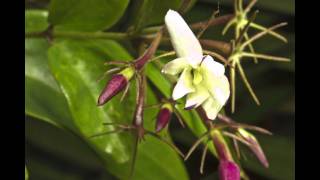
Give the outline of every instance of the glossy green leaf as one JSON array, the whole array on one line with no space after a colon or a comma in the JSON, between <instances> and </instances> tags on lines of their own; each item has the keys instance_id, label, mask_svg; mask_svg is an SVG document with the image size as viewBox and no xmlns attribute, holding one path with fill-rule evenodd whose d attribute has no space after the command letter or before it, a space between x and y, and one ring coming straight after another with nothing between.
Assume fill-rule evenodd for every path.
<instances>
[{"instance_id":1,"label":"glossy green leaf","mask_svg":"<svg viewBox=\"0 0 320 180\"><path fill-rule=\"evenodd\" d=\"M135 93L131 90L128 97L123 104L119 102L119 96L115 97L103 107L96 106L98 96L105 84L105 81L99 83L95 81L103 74L106 69L103 65L106 59L117 59L127 60L131 58L118 44L112 41L97 41L63 41L54 45L49 51L49 65L55 77L58 81L66 97L75 123L80 130L82 135L86 137L102 132L110 131L113 128L101 125L105 122L131 123L134 106L126 106L125 104L134 104L135 100ZM136 169L134 179L188 179L181 160L175 152L166 145L151 137L146 137L146 141L142 142L139 146ZM107 170L114 175L120 178L126 178L128 175L133 143L133 137L127 133L122 134L115 134L89 139L87 139L97 151L105 161ZM154 127L153 117L155 117L155 111L146 113L146 120L145 125L148 129ZM148 95L148 103L154 103L155 99L150 92ZM173 165L168 168L167 164Z\"/></svg>"},{"instance_id":2,"label":"glossy green leaf","mask_svg":"<svg viewBox=\"0 0 320 180\"><path fill-rule=\"evenodd\" d=\"M25 32L40 32L46 30L46 29L49 25L47 21L48 16L48 12L45 10L26 10L25 13Z\"/></svg>"},{"instance_id":3,"label":"glossy green leaf","mask_svg":"<svg viewBox=\"0 0 320 180\"><path fill-rule=\"evenodd\" d=\"M71 131L67 131L55 126L54 126L39 119L27 116L27 123L25 123L25 139L26 145L25 147L26 151L25 160L27 163L29 169L32 169L32 179L44 179L53 180L57 179L61 180L70 178L79 179L90 176L90 179L94 180L103 179L115 179L113 178L103 178L100 176L110 176L104 168L102 160L91 147L89 147L86 141ZM91 175L98 170L99 175ZM67 168L60 168L62 167L69 167Z\"/></svg>"},{"instance_id":4,"label":"glossy green leaf","mask_svg":"<svg viewBox=\"0 0 320 180\"><path fill-rule=\"evenodd\" d=\"M66 30L87 31L94 31L103 30L108 28L115 24L121 17L126 9L127 5L129 4L129 0L96 0L92 1L86 0L67 0L69 1L61 0L53 0L50 2L49 13L49 22L61 28Z\"/></svg>"},{"instance_id":5,"label":"glossy green leaf","mask_svg":"<svg viewBox=\"0 0 320 180\"><path fill-rule=\"evenodd\" d=\"M29 115L41 119L58 126L71 129L76 130L74 124L72 123L70 114L68 108L67 103L49 69L48 64L47 52L49 45L45 39L26 39L25 42L25 112Z\"/></svg>"},{"instance_id":6,"label":"glossy green leaf","mask_svg":"<svg viewBox=\"0 0 320 180\"><path fill-rule=\"evenodd\" d=\"M39 121L44 121L54 125L54 126L68 130L71 130L71 133L68 131L62 131L63 133L75 134L78 132L76 127L74 125L68 107L67 102L50 72L48 65L47 51L49 46L45 39L26 39L25 43L26 47L25 54L26 59L25 66L25 108L26 114ZM53 136L61 143L64 139L68 140L68 146L62 146L56 145L54 141L48 140L52 134L48 129L42 127L39 131L35 126L29 127L30 123L30 118L27 118L26 130L27 132L26 136L29 137L28 130L31 129L31 134L35 134L34 136L37 142L41 141L51 148L46 148L46 152L58 153L65 155L64 159L69 159L73 162L77 162L78 166L85 163L87 165L92 167L92 160L91 156L86 155L83 147L75 152L67 152L64 148L70 147L74 143L64 137ZM51 178L56 177L55 173L50 170L47 170L40 165L34 165L36 164L33 160L29 162L30 167L42 167L41 171L43 175L47 172L46 176ZM34 168L34 176L37 177L38 172L36 168ZM78 136L73 135L73 136L81 141ZM42 135L46 133L46 137ZM62 177L57 178L61 179Z\"/></svg>"}]
</instances>

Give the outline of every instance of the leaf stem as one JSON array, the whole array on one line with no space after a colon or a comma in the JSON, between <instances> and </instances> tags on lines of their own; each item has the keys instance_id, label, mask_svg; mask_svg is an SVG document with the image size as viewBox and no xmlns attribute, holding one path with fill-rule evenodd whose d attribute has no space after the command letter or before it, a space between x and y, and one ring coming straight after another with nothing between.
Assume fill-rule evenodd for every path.
<instances>
[{"instance_id":1,"label":"leaf stem","mask_svg":"<svg viewBox=\"0 0 320 180\"><path fill-rule=\"evenodd\" d=\"M45 33L46 31L42 32L35 32L27 33L25 34L25 38L41 38L46 37L50 35L53 38L66 38L85 39L107 39L118 40L122 40L126 39L131 38L127 33L115 32L88 32L68 31L52 31L52 33L51 34Z\"/></svg>"}]
</instances>

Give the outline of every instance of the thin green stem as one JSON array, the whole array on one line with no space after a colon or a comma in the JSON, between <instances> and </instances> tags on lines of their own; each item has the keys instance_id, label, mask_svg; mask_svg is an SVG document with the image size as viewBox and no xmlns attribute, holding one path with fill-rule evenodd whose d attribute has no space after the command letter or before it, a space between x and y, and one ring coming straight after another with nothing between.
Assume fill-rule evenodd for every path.
<instances>
[{"instance_id":1,"label":"thin green stem","mask_svg":"<svg viewBox=\"0 0 320 180\"><path fill-rule=\"evenodd\" d=\"M134 141L134 145L132 154L132 158L130 166L129 176L128 179L132 179L133 175L134 175L134 171L136 163L137 156L138 150L139 136L137 135L133 138L135 138Z\"/></svg>"},{"instance_id":2,"label":"thin green stem","mask_svg":"<svg viewBox=\"0 0 320 180\"><path fill-rule=\"evenodd\" d=\"M127 33L113 32L86 32L68 31L53 31L51 35L51 37L56 38L66 38L85 39L105 39L122 40L130 38ZM31 33L26 33L25 36L27 38L42 38L46 36L46 34L42 32L33 33L35 32Z\"/></svg>"},{"instance_id":3,"label":"thin green stem","mask_svg":"<svg viewBox=\"0 0 320 180\"><path fill-rule=\"evenodd\" d=\"M185 123L184 125L183 119L180 114L177 110L174 110L174 112L178 120L178 121L183 128L185 128Z\"/></svg>"},{"instance_id":4,"label":"thin green stem","mask_svg":"<svg viewBox=\"0 0 320 180\"><path fill-rule=\"evenodd\" d=\"M143 34L152 34L157 32L163 27L161 26L155 26L151 27L145 28L141 31Z\"/></svg>"},{"instance_id":5,"label":"thin green stem","mask_svg":"<svg viewBox=\"0 0 320 180\"><path fill-rule=\"evenodd\" d=\"M149 60L149 62L150 62L160 59L164 57L172 56L176 54L175 51L172 51L165 53L153 58L154 59Z\"/></svg>"},{"instance_id":6,"label":"thin green stem","mask_svg":"<svg viewBox=\"0 0 320 180\"><path fill-rule=\"evenodd\" d=\"M243 10L243 6L242 8L243 1L242 0L238 0L238 8L241 13Z\"/></svg>"},{"instance_id":7,"label":"thin green stem","mask_svg":"<svg viewBox=\"0 0 320 180\"><path fill-rule=\"evenodd\" d=\"M241 53L242 57L254 57L259 58L265 60L275 61L282 62L290 62L290 59L288 58L273 56L263 54L259 54L255 53L256 54L245 52L243 52Z\"/></svg>"},{"instance_id":8,"label":"thin green stem","mask_svg":"<svg viewBox=\"0 0 320 180\"><path fill-rule=\"evenodd\" d=\"M182 157L184 158L184 155L179 148L178 148L172 143L165 139L159 135L151 131L147 131L148 134L154 137L168 145L176 152Z\"/></svg>"},{"instance_id":9,"label":"thin green stem","mask_svg":"<svg viewBox=\"0 0 320 180\"><path fill-rule=\"evenodd\" d=\"M53 32L53 37L59 38L60 37L77 38L82 38L89 39L87 38L94 39L108 39L119 40L126 39L129 37L126 33L110 32L85 32L67 31L55 31L57 32Z\"/></svg>"},{"instance_id":10,"label":"thin green stem","mask_svg":"<svg viewBox=\"0 0 320 180\"><path fill-rule=\"evenodd\" d=\"M209 131L205 133L198 138L198 139L192 146L185 157L184 160L187 160L196 148L201 142L203 142L204 139L207 138L208 134L209 136L210 131Z\"/></svg>"},{"instance_id":11,"label":"thin green stem","mask_svg":"<svg viewBox=\"0 0 320 180\"><path fill-rule=\"evenodd\" d=\"M231 88L231 112L234 113L235 109L235 101L236 91L235 87L236 89L235 82L235 68L231 68L230 70L230 74ZM234 60L232 65L235 67L236 65L235 61Z\"/></svg>"},{"instance_id":12,"label":"thin green stem","mask_svg":"<svg viewBox=\"0 0 320 180\"><path fill-rule=\"evenodd\" d=\"M214 11L213 12L210 18L206 23L204 27L198 32L197 37L199 39L207 29L209 26L209 22L215 19L217 14L219 13L219 9Z\"/></svg>"},{"instance_id":13,"label":"thin green stem","mask_svg":"<svg viewBox=\"0 0 320 180\"><path fill-rule=\"evenodd\" d=\"M249 4L247 6L244 11L244 13L248 13L254 5L255 3L256 5L257 0L251 0Z\"/></svg>"},{"instance_id":14,"label":"thin green stem","mask_svg":"<svg viewBox=\"0 0 320 180\"><path fill-rule=\"evenodd\" d=\"M232 25L236 23L236 21L237 20L233 19L231 20L230 20L224 28L222 32L222 35L225 35L228 30Z\"/></svg>"},{"instance_id":15,"label":"thin green stem","mask_svg":"<svg viewBox=\"0 0 320 180\"><path fill-rule=\"evenodd\" d=\"M269 28L263 30L263 31L256 34L249 39L245 42L242 44L240 48L242 49L253 42L257 40L263 36L268 33L270 33L274 30L276 29L284 26L288 24L285 22L281 23L280 23Z\"/></svg>"},{"instance_id":16,"label":"thin green stem","mask_svg":"<svg viewBox=\"0 0 320 180\"><path fill-rule=\"evenodd\" d=\"M203 53L217 58L217 59L221 61L227 65L229 65L229 64L228 60L221 55L212 51L207 50L203 50Z\"/></svg>"},{"instance_id":17,"label":"thin green stem","mask_svg":"<svg viewBox=\"0 0 320 180\"><path fill-rule=\"evenodd\" d=\"M116 133L124 132L126 130L122 129L116 129L111 131L98 133L88 137L89 138L93 138L102 136Z\"/></svg>"},{"instance_id":18,"label":"thin green stem","mask_svg":"<svg viewBox=\"0 0 320 180\"><path fill-rule=\"evenodd\" d=\"M255 54L255 50L254 49L252 43L249 43L248 45L249 49L252 54ZM244 37L247 42L249 39L249 37L247 33L246 34L245 32ZM258 59L255 57L253 57L254 63L258 63Z\"/></svg>"},{"instance_id":19,"label":"thin green stem","mask_svg":"<svg viewBox=\"0 0 320 180\"><path fill-rule=\"evenodd\" d=\"M238 8L238 0L234 0L233 6L234 8L234 13L237 13L239 11Z\"/></svg>"},{"instance_id":20,"label":"thin green stem","mask_svg":"<svg viewBox=\"0 0 320 180\"><path fill-rule=\"evenodd\" d=\"M286 43L287 41L287 39L283 36L278 33L277 33L273 31L268 31L269 34L273 36ZM264 27L255 23L251 23L251 27L252 27L259 30L265 30L268 29Z\"/></svg>"},{"instance_id":21,"label":"thin green stem","mask_svg":"<svg viewBox=\"0 0 320 180\"><path fill-rule=\"evenodd\" d=\"M226 131L223 131L222 134L231 138L239 141L249 146L251 145L251 144L242 138L235 135Z\"/></svg>"},{"instance_id":22,"label":"thin green stem","mask_svg":"<svg viewBox=\"0 0 320 180\"><path fill-rule=\"evenodd\" d=\"M208 149L208 141L205 145L202 155L201 159L200 172L202 175L203 173L203 171L206 157Z\"/></svg>"},{"instance_id":23,"label":"thin green stem","mask_svg":"<svg viewBox=\"0 0 320 180\"><path fill-rule=\"evenodd\" d=\"M245 74L240 62L236 64L238 64L238 67L240 75L242 78L246 86L250 93L257 105L260 105L260 102L253 90Z\"/></svg>"},{"instance_id":24,"label":"thin green stem","mask_svg":"<svg viewBox=\"0 0 320 180\"><path fill-rule=\"evenodd\" d=\"M241 157L241 155L238 143L235 139L233 139L233 143L236 151L237 157L239 160Z\"/></svg>"}]
</instances>

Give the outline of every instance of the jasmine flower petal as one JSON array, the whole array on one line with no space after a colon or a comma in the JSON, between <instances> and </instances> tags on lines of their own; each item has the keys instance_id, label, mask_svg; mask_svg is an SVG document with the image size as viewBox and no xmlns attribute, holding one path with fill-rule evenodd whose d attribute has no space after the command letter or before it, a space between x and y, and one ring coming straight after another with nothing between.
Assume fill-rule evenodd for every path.
<instances>
[{"instance_id":1,"label":"jasmine flower petal","mask_svg":"<svg viewBox=\"0 0 320 180\"><path fill-rule=\"evenodd\" d=\"M222 78L221 76L220 82L221 80L220 84L222 84L218 87L215 87L215 88L208 90L212 93L210 94L214 94L214 98L222 105L224 105L228 99L230 95L229 84L228 80L224 75Z\"/></svg>"},{"instance_id":2,"label":"jasmine flower petal","mask_svg":"<svg viewBox=\"0 0 320 180\"><path fill-rule=\"evenodd\" d=\"M187 24L184 20L180 15L180 14L175 11L171 10L169 10L166 15L165 18L165 23L166 25L171 38L171 41L176 52L179 58L180 57L186 57L189 63L192 67L195 67L199 65L202 59L203 54L202 53L202 49L200 44L198 40Z\"/></svg>"},{"instance_id":3,"label":"jasmine flower petal","mask_svg":"<svg viewBox=\"0 0 320 180\"><path fill-rule=\"evenodd\" d=\"M169 62L163 67L162 72L163 73L167 74L174 75L178 74L182 72L184 68L188 67L188 63L186 59L184 58L178 58Z\"/></svg>"},{"instance_id":4,"label":"jasmine flower petal","mask_svg":"<svg viewBox=\"0 0 320 180\"><path fill-rule=\"evenodd\" d=\"M214 60L211 56L207 55L204 59L201 64L201 68L208 72L209 74L210 72L212 76L223 76L225 72L225 68L221 63L214 61Z\"/></svg>"},{"instance_id":5,"label":"jasmine flower petal","mask_svg":"<svg viewBox=\"0 0 320 180\"><path fill-rule=\"evenodd\" d=\"M205 83L207 88L210 93L210 94L212 97L213 98L219 102L219 104L224 105L228 99L230 95L230 91L229 82L226 76L223 76L219 77L211 77L210 79L206 79Z\"/></svg>"},{"instance_id":6,"label":"jasmine flower petal","mask_svg":"<svg viewBox=\"0 0 320 180\"><path fill-rule=\"evenodd\" d=\"M214 98L208 98L202 105L202 106L205 111L207 116L210 120L214 120L216 117L219 111L221 110L222 106L221 104L217 102Z\"/></svg>"},{"instance_id":7,"label":"jasmine flower petal","mask_svg":"<svg viewBox=\"0 0 320 180\"><path fill-rule=\"evenodd\" d=\"M230 87L229 82L227 78L224 74L225 70L223 65L213 60L212 56L207 56L204 60L201 65L204 81L204 86L206 86L211 95L214 99L218 101L219 104L223 106L226 102L228 99L230 95Z\"/></svg>"},{"instance_id":8,"label":"jasmine flower petal","mask_svg":"<svg viewBox=\"0 0 320 180\"><path fill-rule=\"evenodd\" d=\"M192 80L191 69L189 68L185 68L182 73L175 87L174 86L173 94L172 96L174 100L176 100L182 97L188 93L192 92L196 91L195 90L192 84Z\"/></svg>"},{"instance_id":9,"label":"jasmine flower petal","mask_svg":"<svg viewBox=\"0 0 320 180\"><path fill-rule=\"evenodd\" d=\"M197 86L196 89L196 91L187 95L187 100L185 106L186 110L187 109L191 107L195 108L202 104L210 95L206 88L202 86Z\"/></svg>"}]
</instances>

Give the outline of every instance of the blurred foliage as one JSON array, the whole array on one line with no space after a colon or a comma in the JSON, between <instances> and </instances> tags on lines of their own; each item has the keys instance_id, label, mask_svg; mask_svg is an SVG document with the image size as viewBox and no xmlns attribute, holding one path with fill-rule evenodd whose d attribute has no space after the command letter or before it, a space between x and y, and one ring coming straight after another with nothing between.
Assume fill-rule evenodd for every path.
<instances>
[{"instance_id":1,"label":"blurred foliage","mask_svg":"<svg viewBox=\"0 0 320 180\"><path fill-rule=\"evenodd\" d=\"M87 136L112 129L101 124L105 122L115 122L130 123L134 107L126 104L134 104L135 98L134 81L124 103L119 103L121 95L117 96L104 107L96 107L97 98L106 81L96 82L106 69L102 64L107 60L132 60L131 50L135 48L125 42L120 43L110 40L73 40L65 38L56 39L50 44L45 38L25 38L25 64L26 164L25 173L29 175L30 180L43 179L122 179L128 176L133 146L133 137L128 133L89 138ZM250 81L262 103L259 107L255 105L241 80L237 85L236 112L230 116L238 121L263 127L273 132L274 136L256 135L270 162L270 169L264 169L247 149L247 147L241 146L243 156L241 163L251 179L294 180L294 149L295 93L294 89L295 59L294 1L290 0L277 1L273 0L259 0L255 8L260 10L256 19L257 22L268 27L277 23L287 21L290 25L278 31L288 39L288 44L283 44L272 37L266 37L254 43L257 52L287 57L291 59L291 63L262 62L254 64L249 60L243 65ZM81 31L119 30L124 31L128 29L138 32L146 26L162 24L164 14L168 8L177 9L184 2L179 0L169 1L141 0L137 1L121 0L94 1L28 0L26 4L25 19L25 32L39 32L48 28L49 22L64 30ZM184 162L171 148L156 139L148 137L139 146L134 179L216 179L218 161L212 156L207 156L204 175L200 175L199 170L202 148L198 148L188 161ZM180 113L185 119L189 128L181 128L177 119L173 119L168 129L170 134L165 132L161 135L173 140L181 150L185 153L195 140L194 134L199 135L204 131L203 125L197 122L197 116L193 111L187 112L180 109ZM193 0L185 16L187 23L207 20L220 2L220 14L233 13L232 0L219 1L215 0ZM149 81L147 104L155 104L158 95L170 96L171 84L160 73L158 64L152 63L145 68ZM228 33L225 37L220 34L223 26L209 27L202 38L222 40L230 38L233 33ZM145 127L153 131L157 109L147 109L145 115ZM230 112L230 106L227 105L226 113ZM171 47L163 45L164 49ZM212 146L210 150L214 153Z\"/></svg>"},{"instance_id":2,"label":"blurred foliage","mask_svg":"<svg viewBox=\"0 0 320 180\"><path fill-rule=\"evenodd\" d=\"M71 0L67 1L61 0L51 0L49 8L49 15L48 20L51 24L61 28L69 30L84 31L93 31L102 30L108 28L114 24L121 17L125 10L130 0L97 0L93 1L81 0Z\"/></svg>"}]
</instances>

